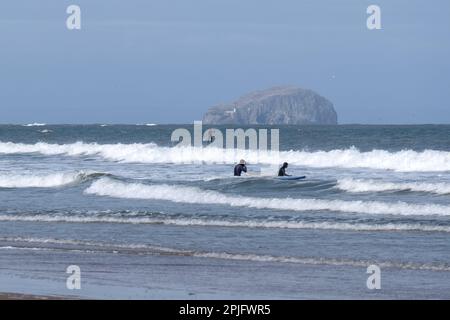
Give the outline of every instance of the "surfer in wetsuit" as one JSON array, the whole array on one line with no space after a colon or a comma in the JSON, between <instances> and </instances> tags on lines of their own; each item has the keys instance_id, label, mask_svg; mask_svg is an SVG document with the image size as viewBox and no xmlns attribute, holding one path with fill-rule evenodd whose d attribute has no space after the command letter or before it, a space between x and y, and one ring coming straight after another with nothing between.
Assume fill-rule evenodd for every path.
<instances>
[{"instance_id":1,"label":"surfer in wetsuit","mask_svg":"<svg viewBox=\"0 0 450 320\"><path fill-rule=\"evenodd\" d=\"M214 131L210 128L209 130L208 128L207 135L207 141L210 143L214 142L215 138L213 132Z\"/></svg>"},{"instance_id":2,"label":"surfer in wetsuit","mask_svg":"<svg viewBox=\"0 0 450 320\"><path fill-rule=\"evenodd\" d=\"M242 171L243 172L247 172L247 169L245 160L240 160L239 164L237 164L234 168L234 176L241 176Z\"/></svg>"},{"instance_id":3,"label":"surfer in wetsuit","mask_svg":"<svg viewBox=\"0 0 450 320\"><path fill-rule=\"evenodd\" d=\"M284 162L282 166L279 170L278 172L278 176L291 176L288 174L286 174L286 170L288 166L288 163L286 162Z\"/></svg>"}]
</instances>

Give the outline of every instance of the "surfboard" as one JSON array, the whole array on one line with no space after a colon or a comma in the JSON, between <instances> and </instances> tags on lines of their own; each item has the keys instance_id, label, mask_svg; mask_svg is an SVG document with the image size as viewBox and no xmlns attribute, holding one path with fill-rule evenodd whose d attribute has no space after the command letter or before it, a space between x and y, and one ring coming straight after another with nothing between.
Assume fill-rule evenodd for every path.
<instances>
[{"instance_id":1,"label":"surfboard","mask_svg":"<svg viewBox=\"0 0 450 320\"><path fill-rule=\"evenodd\" d=\"M277 178L277 179L284 180L301 180L306 178L306 176L280 176L278 177Z\"/></svg>"}]
</instances>

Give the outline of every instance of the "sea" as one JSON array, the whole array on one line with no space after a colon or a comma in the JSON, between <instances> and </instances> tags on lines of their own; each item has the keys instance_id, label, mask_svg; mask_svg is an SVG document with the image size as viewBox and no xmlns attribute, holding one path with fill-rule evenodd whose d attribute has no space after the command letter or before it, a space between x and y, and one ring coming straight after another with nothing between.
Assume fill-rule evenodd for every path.
<instances>
[{"instance_id":1,"label":"sea","mask_svg":"<svg viewBox=\"0 0 450 320\"><path fill-rule=\"evenodd\" d=\"M151 124L129 125L51 125L33 123L22 125L0 125L0 292L101 299L450 299L450 125L416 125L260 126L242 129L279 129L279 151L210 147L206 141L203 146L180 146L171 140L172 133L181 127L193 133L193 125L161 125ZM287 181L275 177L282 162L289 162L288 174L307 177L303 180ZM247 162L248 173L240 177L233 177L233 166L242 159ZM225 133L228 127L216 126Z\"/></svg>"}]
</instances>

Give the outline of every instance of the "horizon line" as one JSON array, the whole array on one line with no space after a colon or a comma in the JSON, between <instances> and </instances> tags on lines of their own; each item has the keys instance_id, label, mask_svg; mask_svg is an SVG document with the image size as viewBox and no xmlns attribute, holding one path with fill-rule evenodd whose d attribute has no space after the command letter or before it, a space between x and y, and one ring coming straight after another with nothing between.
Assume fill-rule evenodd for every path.
<instances>
[{"instance_id":1,"label":"horizon line","mask_svg":"<svg viewBox=\"0 0 450 320\"><path fill-rule=\"evenodd\" d=\"M446 123L368 123L348 122L350 123L326 124L215 124L203 123L204 125L211 126L280 126L305 126L320 127L343 126L353 125L380 126L415 126L438 125L450 125L450 122ZM74 123L59 123L53 122L49 123L45 122L11 123L0 123L1 126L45 126L68 125L78 126L86 125L84 126L95 125L109 125L113 126L124 125L145 126L172 125L193 125L194 121L191 122L184 122L162 123L154 123L150 122L146 123L126 123L98 122ZM194 120L199 121L201 120Z\"/></svg>"}]
</instances>

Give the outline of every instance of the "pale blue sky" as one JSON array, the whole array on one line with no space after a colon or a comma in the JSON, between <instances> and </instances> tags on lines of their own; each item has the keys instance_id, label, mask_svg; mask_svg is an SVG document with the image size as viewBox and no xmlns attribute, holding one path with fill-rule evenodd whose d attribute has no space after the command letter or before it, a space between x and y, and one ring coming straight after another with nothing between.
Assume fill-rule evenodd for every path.
<instances>
[{"instance_id":1,"label":"pale blue sky","mask_svg":"<svg viewBox=\"0 0 450 320\"><path fill-rule=\"evenodd\" d=\"M201 118L204 111L211 105L231 101L248 91L286 84L312 89L330 99L339 113L339 123L450 123L450 0L382 0L378 1L356 0L276 0L126 0L75 0L71 1L53 0L2 0L0 7L0 123L188 123ZM69 4L78 4L82 11L82 31L70 31L65 28L66 9ZM382 12L382 30L370 31L366 28L366 7L371 4L380 5Z\"/></svg>"}]
</instances>

